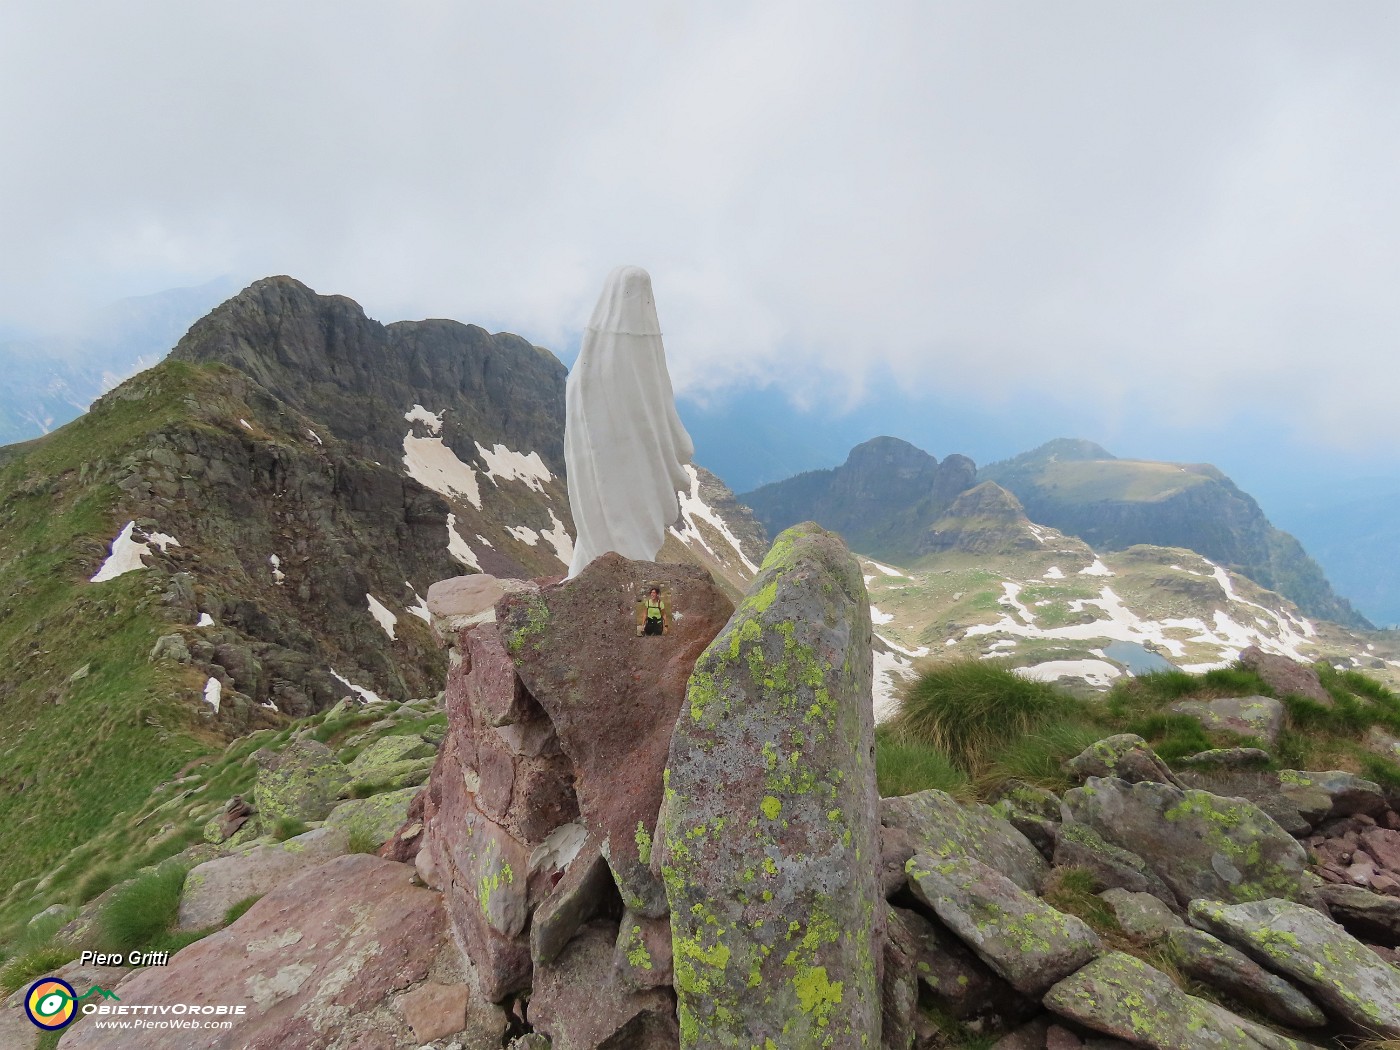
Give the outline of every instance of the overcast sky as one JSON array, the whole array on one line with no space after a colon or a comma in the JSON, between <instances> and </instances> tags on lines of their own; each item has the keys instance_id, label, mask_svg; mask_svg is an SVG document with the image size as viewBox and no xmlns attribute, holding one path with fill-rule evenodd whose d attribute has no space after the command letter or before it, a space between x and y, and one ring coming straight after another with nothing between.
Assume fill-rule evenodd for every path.
<instances>
[{"instance_id":1,"label":"overcast sky","mask_svg":"<svg viewBox=\"0 0 1400 1050\"><path fill-rule=\"evenodd\" d=\"M736 385L781 381L802 399L855 401L885 367L912 389L952 389L981 404L1081 405L1084 437L1126 432L1146 405L1185 430L1236 417L1262 419L1299 442L1363 456L1400 448L1400 193L1400 3L1169 2L669 3L260 2L62 3L5 0L0 15L0 321L46 324L54 313L230 274L242 279L288 272L322 292L349 294L380 319L444 315L516 332L559 349L575 343L609 268L626 261L651 270L677 387L715 397Z\"/></svg>"}]
</instances>

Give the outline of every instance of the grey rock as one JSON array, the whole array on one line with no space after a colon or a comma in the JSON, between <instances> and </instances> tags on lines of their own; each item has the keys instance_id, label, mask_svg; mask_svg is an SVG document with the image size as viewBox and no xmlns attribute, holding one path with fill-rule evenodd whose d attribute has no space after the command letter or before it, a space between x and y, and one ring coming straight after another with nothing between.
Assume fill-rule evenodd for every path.
<instances>
[{"instance_id":1,"label":"grey rock","mask_svg":"<svg viewBox=\"0 0 1400 1050\"><path fill-rule=\"evenodd\" d=\"M220 925L229 907L249 897L265 895L307 870L317 867L346 852L347 840L344 830L321 827L282 842L258 846L199 864L186 875L178 912L178 929L191 930Z\"/></svg>"},{"instance_id":2,"label":"grey rock","mask_svg":"<svg viewBox=\"0 0 1400 1050\"><path fill-rule=\"evenodd\" d=\"M631 992L608 980L617 934L616 925L601 921L587 924L555 961L536 968L529 1010L530 1020L538 1031L548 1037L552 1050L600 1050L605 1047L630 1048L637 1050L675 1050L680 1041L670 992L662 988Z\"/></svg>"},{"instance_id":3,"label":"grey rock","mask_svg":"<svg viewBox=\"0 0 1400 1050\"><path fill-rule=\"evenodd\" d=\"M1149 1050L1306 1050L1306 1046L1244 1019L1212 1003L1182 992L1166 975L1134 957L1115 952L1100 957L1053 987L1043 998L1047 1008L1082 1025Z\"/></svg>"},{"instance_id":4,"label":"grey rock","mask_svg":"<svg viewBox=\"0 0 1400 1050\"><path fill-rule=\"evenodd\" d=\"M881 800L881 820L885 826L907 831L914 850L935 858L970 856L980 859L1008 877L1024 890L1036 892L1048 871L1046 860L1025 836L988 806L981 804L962 805L945 792L930 789L910 795Z\"/></svg>"},{"instance_id":5,"label":"grey rock","mask_svg":"<svg viewBox=\"0 0 1400 1050\"><path fill-rule=\"evenodd\" d=\"M1088 871L1094 877L1095 892L1116 888L1135 893L1147 892L1170 907L1179 908L1175 895L1139 855L1107 841L1090 826L1072 821L1061 826L1055 845L1054 864L1055 868L1074 867Z\"/></svg>"},{"instance_id":6,"label":"grey rock","mask_svg":"<svg viewBox=\"0 0 1400 1050\"><path fill-rule=\"evenodd\" d=\"M168 659L180 663L189 663L191 655L183 637L178 634L167 634L159 637L150 652L148 659L152 662L162 659ZM76 672L70 681L83 676L80 672ZM86 665L80 671L85 673L87 669Z\"/></svg>"},{"instance_id":7,"label":"grey rock","mask_svg":"<svg viewBox=\"0 0 1400 1050\"><path fill-rule=\"evenodd\" d=\"M1233 747L1212 749L1189 756L1181 760L1182 764L1205 769L1218 767L1241 768L1263 765L1272 760L1269 752L1255 747Z\"/></svg>"},{"instance_id":8,"label":"grey rock","mask_svg":"<svg viewBox=\"0 0 1400 1050\"><path fill-rule=\"evenodd\" d=\"M1183 904L1200 897L1234 902L1280 896L1298 900L1309 893L1302 876L1308 862L1302 846L1256 806L1244 799L1225 798L1203 791L1150 782L1131 784L1114 778L1090 779L1085 786L1066 793L1066 806L1075 819L1092 827L1110 842L1139 854Z\"/></svg>"},{"instance_id":9,"label":"grey rock","mask_svg":"<svg viewBox=\"0 0 1400 1050\"><path fill-rule=\"evenodd\" d=\"M1335 770L1319 772L1284 770L1279 775L1279 790L1299 811L1304 818L1316 824L1328 819L1361 814L1376 817L1386 810L1386 798L1380 786L1348 772Z\"/></svg>"},{"instance_id":10,"label":"grey rock","mask_svg":"<svg viewBox=\"0 0 1400 1050\"><path fill-rule=\"evenodd\" d=\"M888 933L885 976L886 984L908 978L914 1003L924 1001L951 1018L979 1030L1002 1029L1034 1012L1034 1003L1018 993L943 924L906 908L892 907L887 914ZM914 1031L912 1015L903 1026L910 1032Z\"/></svg>"},{"instance_id":11,"label":"grey rock","mask_svg":"<svg viewBox=\"0 0 1400 1050\"><path fill-rule=\"evenodd\" d=\"M1390 966L1336 923L1312 909L1289 901L1274 899L1230 906L1213 901L1193 901L1189 910L1191 921L1245 952L1266 967L1303 985L1322 1006L1359 1029L1387 1038L1400 1038L1400 971Z\"/></svg>"},{"instance_id":12,"label":"grey rock","mask_svg":"<svg viewBox=\"0 0 1400 1050\"><path fill-rule=\"evenodd\" d=\"M1092 777L1115 777L1130 783L1151 782L1179 785L1177 778L1142 737L1133 734L1118 734L1099 741L1087 748L1079 755L1064 763L1064 770L1082 783Z\"/></svg>"},{"instance_id":13,"label":"grey rock","mask_svg":"<svg viewBox=\"0 0 1400 1050\"><path fill-rule=\"evenodd\" d=\"M1254 671L1277 696L1298 695L1328 708L1335 706L1333 699L1323 686L1315 669L1280 655L1264 653L1258 646L1250 646L1241 652L1239 659L1244 666Z\"/></svg>"},{"instance_id":14,"label":"grey rock","mask_svg":"<svg viewBox=\"0 0 1400 1050\"><path fill-rule=\"evenodd\" d=\"M1281 1023L1294 1028L1320 1027L1326 1023L1326 1017L1317 1006L1293 985L1268 971L1242 953L1206 932L1183 925L1166 932L1166 948L1174 962L1188 975Z\"/></svg>"},{"instance_id":15,"label":"grey rock","mask_svg":"<svg viewBox=\"0 0 1400 1050\"><path fill-rule=\"evenodd\" d=\"M1174 703L1169 707L1173 713L1186 715L1198 721L1209 732L1225 732L1241 737L1253 737L1265 742L1270 746L1275 745L1284 724L1285 711L1281 701L1271 697L1257 695L1246 697L1234 697L1205 700L1185 700Z\"/></svg>"},{"instance_id":16,"label":"grey rock","mask_svg":"<svg viewBox=\"0 0 1400 1050\"><path fill-rule=\"evenodd\" d=\"M570 864L561 879L535 911L530 930L531 957L536 967L553 962L568 943L585 923L601 914L616 896L616 889L607 865L595 843L583 847L580 853Z\"/></svg>"},{"instance_id":17,"label":"grey rock","mask_svg":"<svg viewBox=\"0 0 1400 1050\"><path fill-rule=\"evenodd\" d=\"M662 873L671 916L680 1021L690 1048L773 1042L786 1046L879 1044L880 992L876 976L885 913L879 877L878 795L875 787L869 603L858 563L837 537L808 522L779 535L743 603L696 663L673 736L653 862Z\"/></svg>"},{"instance_id":18,"label":"grey rock","mask_svg":"<svg viewBox=\"0 0 1400 1050\"><path fill-rule=\"evenodd\" d=\"M934 910L938 917L995 971L1023 995L1038 995L1097 956L1103 948L1098 938L1081 919L1061 912L1021 889L1009 879L978 861L968 857L937 859L917 854L908 864L910 886L916 896Z\"/></svg>"}]
</instances>

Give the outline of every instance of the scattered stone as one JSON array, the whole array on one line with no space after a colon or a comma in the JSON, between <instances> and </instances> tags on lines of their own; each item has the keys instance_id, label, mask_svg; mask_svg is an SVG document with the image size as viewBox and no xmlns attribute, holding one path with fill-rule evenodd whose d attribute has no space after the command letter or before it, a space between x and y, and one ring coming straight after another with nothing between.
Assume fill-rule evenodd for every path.
<instances>
[{"instance_id":1,"label":"scattered stone","mask_svg":"<svg viewBox=\"0 0 1400 1050\"><path fill-rule=\"evenodd\" d=\"M1283 656L1264 653L1258 646L1250 646L1241 652L1239 659L1241 664L1255 672L1276 695L1282 697L1292 695L1301 696L1328 708L1334 707L1334 700L1322 685L1316 670Z\"/></svg>"},{"instance_id":2,"label":"scattered stone","mask_svg":"<svg viewBox=\"0 0 1400 1050\"><path fill-rule=\"evenodd\" d=\"M349 773L327 746L310 738L292 739L281 751L273 752L263 748L253 755L259 767L254 790L255 807L265 827L283 818L304 821L322 820L338 802L340 793L349 779Z\"/></svg>"},{"instance_id":3,"label":"scattered stone","mask_svg":"<svg viewBox=\"0 0 1400 1050\"><path fill-rule=\"evenodd\" d=\"M931 789L906 796L882 799L880 804L881 820L886 827L908 831L913 849L936 859L966 856L975 857L999 871L1027 892L1036 892L1048 871L1046 860L1028 839L990 807L982 804L962 805L945 792Z\"/></svg>"},{"instance_id":4,"label":"scattered stone","mask_svg":"<svg viewBox=\"0 0 1400 1050\"><path fill-rule=\"evenodd\" d=\"M1325 1016L1312 1001L1285 980L1269 972L1239 951L1206 932L1182 925L1166 932L1166 946L1173 960L1186 974L1289 1027L1306 1028L1320 1027L1326 1023Z\"/></svg>"},{"instance_id":5,"label":"scattered stone","mask_svg":"<svg viewBox=\"0 0 1400 1050\"><path fill-rule=\"evenodd\" d=\"M184 948L164 966L138 969L115 988L124 1003L241 1003L248 1009L228 1035L239 1046L301 1048L328 1046L412 1046L412 1036L388 1004L394 992L424 980L443 943L442 908L437 894L411 884L412 868L367 855L348 855L313 869L271 891L230 927ZM65 1050L124 1050L132 1045L130 1031L89 1027L75 1029L64 1038ZM187 1050L193 1043L190 1030L148 1028L139 1041L144 1050Z\"/></svg>"},{"instance_id":6,"label":"scattered stone","mask_svg":"<svg viewBox=\"0 0 1400 1050\"><path fill-rule=\"evenodd\" d=\"M1089 825L1072 821L1061 826L1053 855L1055 868L1074 867L1088 871L1093 876L1095 892L1116 888L1135 893L1148 893L1172 908L1179 908L1175 895L1140 856L1107 841Z\"/></svg>"},{"instance_id":7,"label":"scattered stone","mask_svg":"<svg viewBox=\"0 0 1400 1050\"><path fill-rule=\"evenodd\" d=\"M1173 703L1169 708L1173 713L1185 715L1197 720L1207 732L1226 732L1236 736L1257 738L1271 746L1276 745L1284 724L1285 710L1281 702L1271 697L1256 695L1247 697L1235 697L1206 700L1184 700Z\"/></svg>"},{"instance_id":8,"label":"scattered stone","mask_svg":"<svg viewBox=\"0 0 1400 1050\"><path fill-rule=\"evenodd\" d=\"M1050 986L1087 963L1103 949L1098 938L1081 919L1060 912L1022 889L1008 878L969 856L940 860L917 854L907 865L911 888L917 897L934 910L940 919L1016 990L1033 997L1044 993Z\"/></svg>"},{"instance_id":9,"label":"scattered stone","mask_svg":"<svg viewBox=\"0 0 1400 1050\"><path fill-rule=\"evenodd\" d=\"M471 996L470 987L462 984L446 985L434 982L425 982L404 993L397 1001L397 1006L416 1039L428 1041L439 1039L461 1032L466 1026L467 1011Z\"/></svg>"},{"instance_id":10,"label":"scattered stone","mask_svg":"<svg viewBox=\"0 0 1400 1050\"><path fill-rule=\"evenodd\" d=\"M1134 734L1119 734L1098 741L1074 758L1064 763L1064 770L1082 783L1093 777L1114 777L1130 783L1154 782L1181 786L1177 778L1143 738Z\"/></svg>"},{"instance_id":11,"label":"scattered stone","mask_svg":"<svg viewBox=\"0 0 1400 1050\"><path fill-rule=\"evenodd\" d=\"M1200 768L1222 767L1227 768L1246 768L1265 765L1273 759L1269 752L1254 746L1212 749L1189 756L1181 760L1183 764Z\"/></svg>"},{"instance_id":12,"label":"scattered stone","mask_svg":"<svg viewBox=\"0 0 1400 1050\"><path fill-rule=\"evenodd\" d=\"M288 881L346 852L346 834L338 829L321 827L282 842L262 845L204 862L191 869L185 877L178 914L178 928L184 931L221 925L228 908L250 897L265 895L285 885Z\"/></svg>"},{"instance_id":13,"label":"scattered stone","mask_svg":"<svg viewBox=\"0 0 1400 1050\"><path fill-rule=\"evenodd\" d=\"M1379 785L1345 771L1305 772L1285 770L1279 773L1279 790L1298 810L1303 817L1314 825L1328 819L1364 814L1375 818L1386 810L1385 796Z\"/></svg>"},{"instance_id":14,"label":"scattered stone","mask_svg":"<svg viewBox=\"0 0 1400 1050\"><path fill-rule=\"evenodd\" d=\"M1193 900L1189 910L1191 922L1240 949L1270 969L1307 987L1324 1007L1357 1028L1385 1038L1400 1038L1400 972L1384 962L1336 923L1310 908L1288 901L1273 899L1229 906L1215 901Z\"/></svg>"},{"instance_id":15,"label":"scattered stone","mask_svg":"<svg viewBox=\"0 0 1400 1050\"><path fill-rule=\"evenodd\" d=\"M733 605L704 569L694 566L632 561L610 552L591 561L574 579L529 594L506 595L496 607L500 626L519 677L549 717L574 771L574 788L583 822L597 836L627 907L654 918L666 913L665 890L650 868L650 845L662 799L662 777L677 716L685 702L687 683L694 663L733 614ZM674 615L670 630L662 637L638 636L632 626L636 599L650 586L659 586L667 593Z\"/></svg>"},{"instance_id":16,"label":"scattered stone","mask_svg":"<svg viewBox=\"0 0 1400 1050\"><path fill-rule=\"evenodd\" d=\"M741 606L696 663L670 749L665 800L658 824L657 857L670 907L680 1022L689 1048L771 1042L782 1046L878 1044L880 1020L879 956L884 910L879 879L878 796L875 785L869 602L859 565L835 535L806 522L779 535Z\"/></svg>"},{"instance_id":17,"label":"scattered stone","mask_svg":"<svg viewBox=\"0 0 1400 1050\"><path fill-rule=\"evenodd\" d=\"M1066 807L1076 820L1089 825L1111 843L1138 853L1183 904L1200 897L1234 902L1276 897L1295 899L1308 895L1303 875L1308 860L1302 846L1256 806L1244 799L1219 797L1208 792L1151 782L1129 784L1116 778L1090 779L1085 786L1066 793Z\"/></svg>"},{"instance_id":18,"label":"scattered stone","mask_svg":"<svg viewBox=\"0 0 1400 1050\"><path fill-rule=\"evenodd\" d=\"M1119 926L1131 941L1140 945L1149 945L1160 941L1170 930L1183 926L1182 920L1158 898L1146 892L1132 892L1119 888L1111 888L1099 894L1113 912Z\"/></svg>"},{"instance_id":19,"label":"scattered stone","mask_svg":"<svg viewBox=\"0 0 1400 1050\"><path fill-rule=\"evenodd\" d=\"M1097 959L1052 987L1043 999L1047 1008L1087 1027L1151 1050L1307 1050L1305 1044L1283 1037L1207 1001L1182 992L1166 975L1132 956L1114 951Z\"/></svg>"}]
</instances>

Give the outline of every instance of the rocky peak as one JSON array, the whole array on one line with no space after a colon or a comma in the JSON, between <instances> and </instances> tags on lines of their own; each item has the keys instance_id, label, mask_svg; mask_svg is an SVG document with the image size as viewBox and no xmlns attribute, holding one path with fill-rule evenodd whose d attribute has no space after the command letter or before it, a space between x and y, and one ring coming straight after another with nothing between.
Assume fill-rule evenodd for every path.
<instances>
[{"instance_id":1,"label":"rocky peak","mask_svg":"<svg viewBox=\"0 0 1400 1050\"><path fill-rule=\"evenodd\" d=\"M281 276L259 280L197 322L171 353L171 359L228 365L252 377L269 392L309 417L324 422L335 437L353 445L364 458L379 460L402 455L403 414L417 404L434 412L449 411L443 440L465 460L475 455L474 443L536 451L555 474L563 474L562 432L564 365L552 356L509 332L493 335L476 326L440 319L382 324L368 317L357 303L345 296L321 295L291 277Z\"/></svg>"},{"instance_id":2,"label":"rocky peak","mask_svg":"<svg viewBox=\"0 0 1400 1050\"><path fill-rule=\"evenodd\" d=\"M906 554L914 551L917 535L946 510L958 495L975 484L976 466L971 459L954 453L941 464L934 456L901 439L882 435L853 447L845 463L833 469L809 472L740 496L771 535L807 518L841 533L854 549L869 553Z\"/></svg>"}]
</instances>

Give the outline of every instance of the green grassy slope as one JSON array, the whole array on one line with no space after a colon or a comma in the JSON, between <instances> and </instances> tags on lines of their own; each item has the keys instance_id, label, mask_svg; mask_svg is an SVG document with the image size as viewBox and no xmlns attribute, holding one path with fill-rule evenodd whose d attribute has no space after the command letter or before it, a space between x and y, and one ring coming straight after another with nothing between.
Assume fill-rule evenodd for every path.
<instances>
[{"instance_id":1,"label":"green grassy slope","mask_svg":"<svg viewBox=\"0 0 1400 1050\"><path fill-rule=\"evenodd\" d=\"M111 400L78 421L35 443L0 468L0 593L0 723L6 727L0 769L0 886L15 888L5 900L14 899L76 844L101 832L121 814L141 804L155 785L170 778L183 764L216 746L216 738L193 728L176 692L194 685L186 668L148 662L149 651L165 626L160 613L164 578L138 571L98 585L88 582L121 524L114 519L117 487L100 479L94 460L114 461L146 435L188 414L188 399L208 401L218 396L215 370L172 364L151 375L142 400Z\"/></svg>"}]
</instances>

